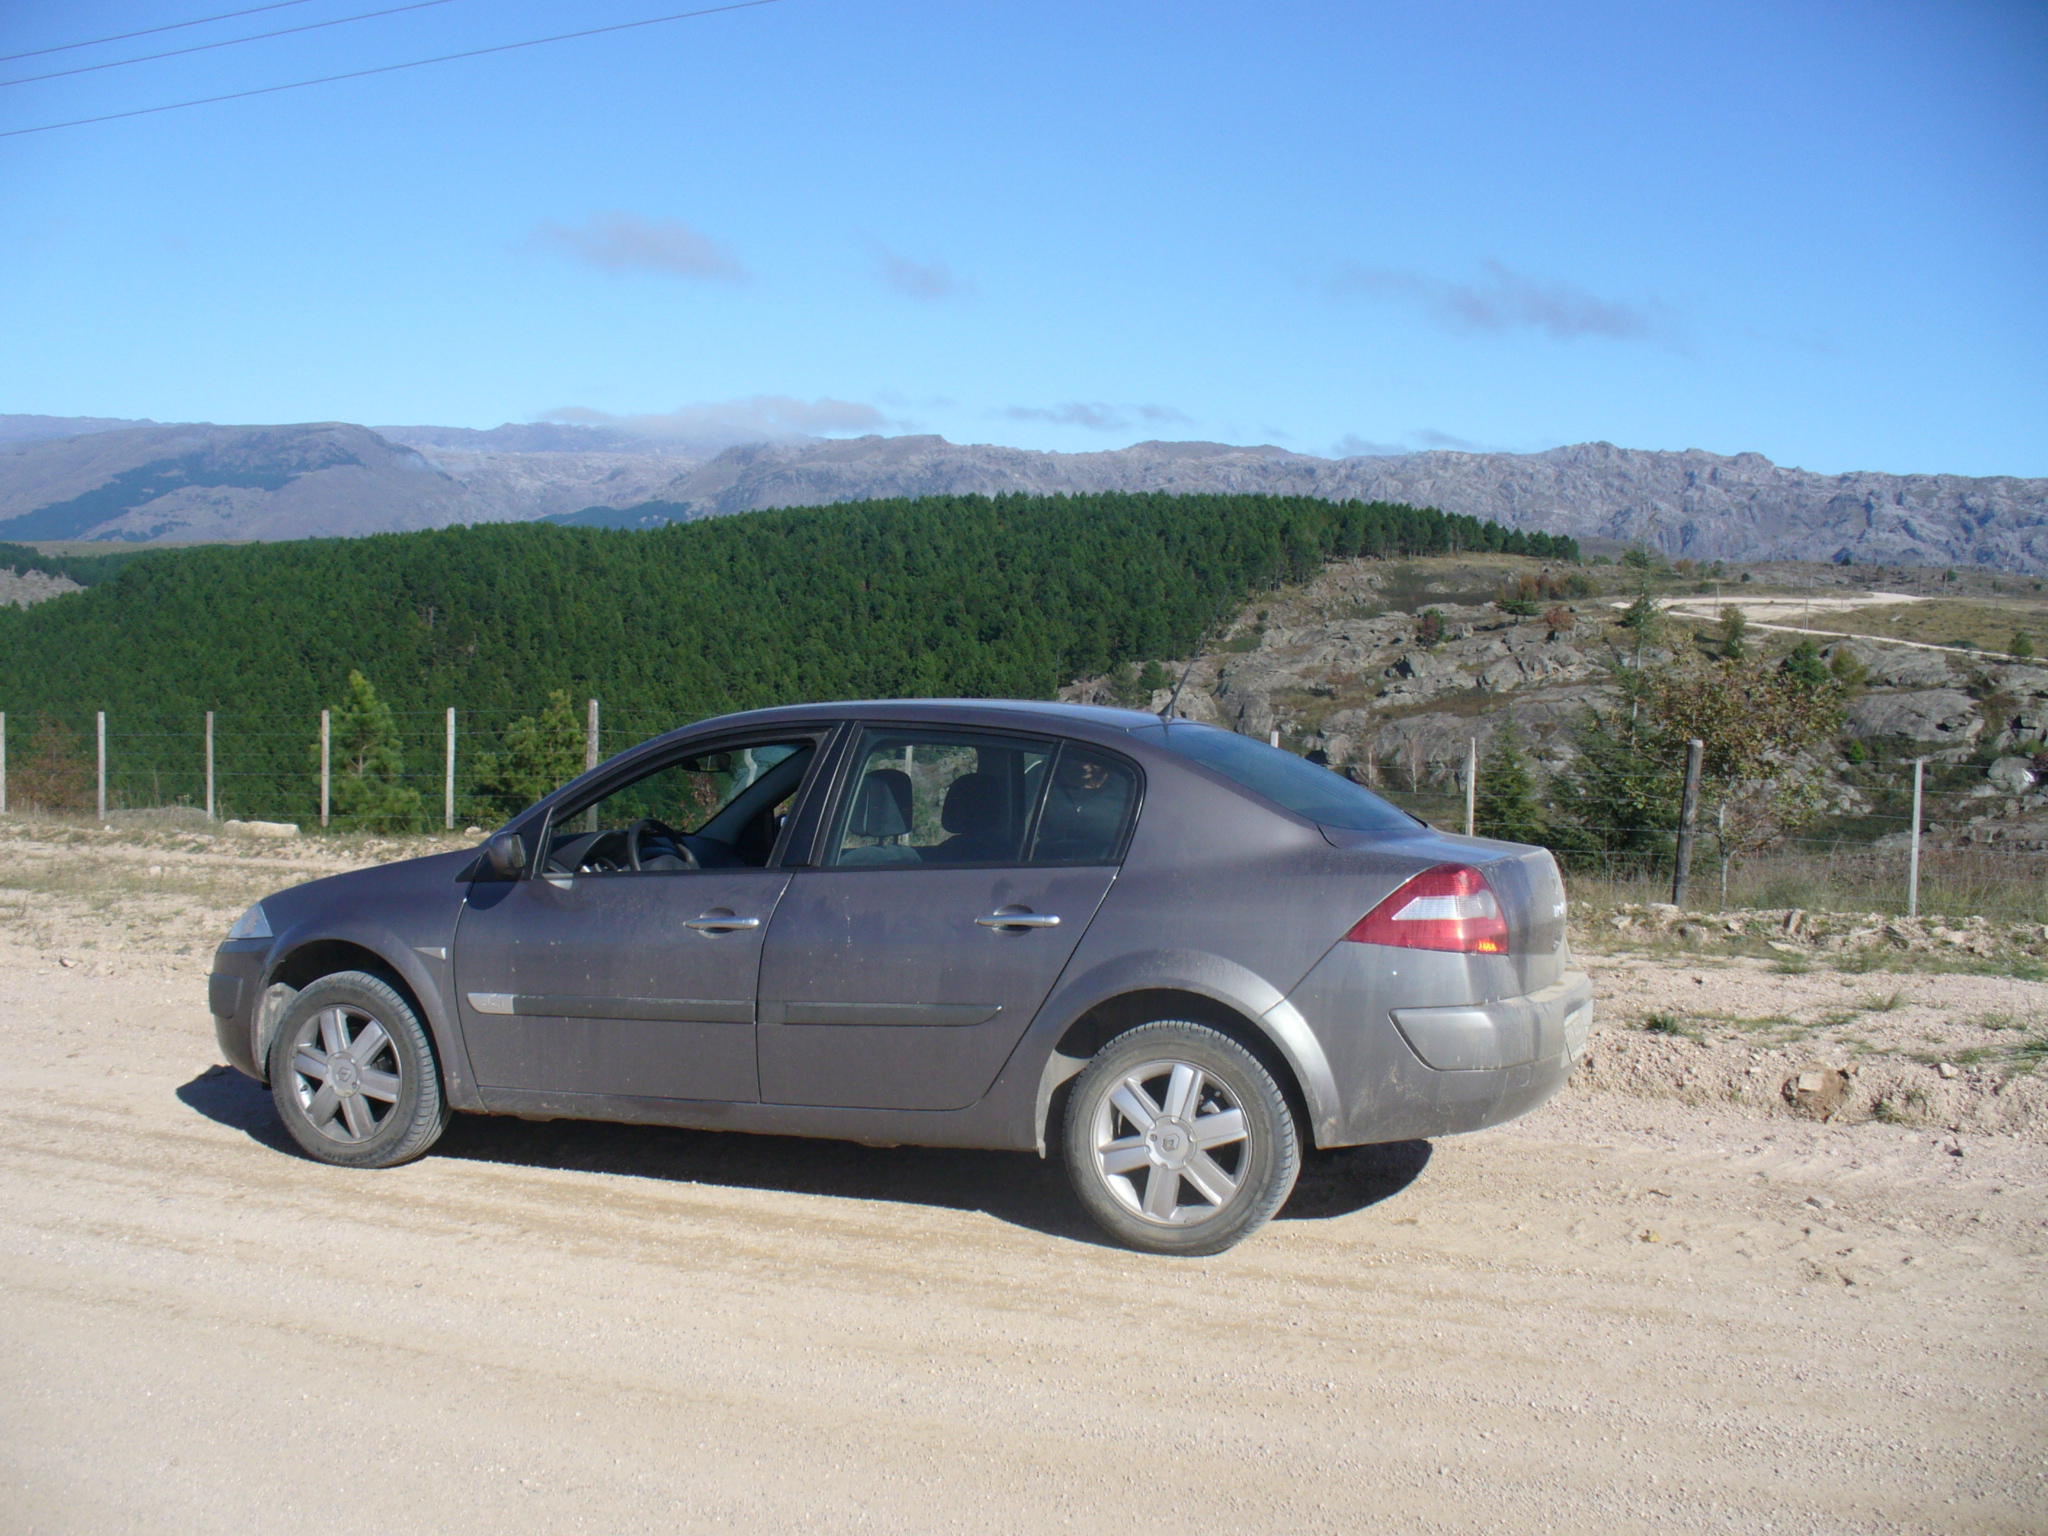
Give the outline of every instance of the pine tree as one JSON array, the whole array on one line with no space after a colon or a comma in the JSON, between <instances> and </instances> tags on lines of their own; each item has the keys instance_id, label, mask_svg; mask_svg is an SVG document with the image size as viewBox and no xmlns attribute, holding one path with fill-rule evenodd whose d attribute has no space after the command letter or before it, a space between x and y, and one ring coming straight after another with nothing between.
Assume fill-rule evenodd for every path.
<instances>
[{"instance_id":1,"label":"pine tree","mask_svg":"<svg viewBox=\"0 0 2048 1536\"><path fill-rule=\"evenodd\" d=\"M1520 729L1510 714L1503 720L1481 764L1475 792L1475 822L1480 835L1531 844L1546 844L1550 835L1538 797L1536 779L1526 755Z\"/></svg>"},{"instance_id":2,"label":"pine tree","mask_svg":"<svg viewBox=\"0 0 2048 1536\"><path fill-rule=\"evenodd\" d=\"M476 786L507 815L516 814L578 774L584 766L585 735L568 691L553 690L540 715L517 718L506 730L504 753L479 755L476 770Z\"/></svg>"},{"instance_id":3,"label":"pine tree","mask_svg":"<svg viewBox=\"0 0 2048 1536\"><path fill-rule=\"evenodd\" d=\"M1730 604L1723 607L1720 614L1721 650L1723 657L1729 660L1743 660L1747 654L1746 635L1747 623L1746 614L1739 605Z\"/></svg>"},{"instance_id":4,"label":"pine tree","mask_svg":"<svg viewBox=\"0 0 2048 1536\"><path fill-rule=\"evenodd\" d=\"M366 830L393 831L415 830L420 822L420 791L404 785L397 726L392 712L360 671L350 670L347 699L332 715L332 810L341 824ZM316 739L312 749L314 774L318 779L320 746Z\"/></svg>"}]
</instances>

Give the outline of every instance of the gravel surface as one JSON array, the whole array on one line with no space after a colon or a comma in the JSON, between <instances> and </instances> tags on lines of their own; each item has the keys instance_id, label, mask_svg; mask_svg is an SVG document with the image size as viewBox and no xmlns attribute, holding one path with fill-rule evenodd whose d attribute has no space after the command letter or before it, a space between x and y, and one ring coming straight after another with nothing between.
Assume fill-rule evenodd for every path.
<instances>
[{"instance_id":1,"label":"gravel surface","mask_svg":"<svg viewBox=\"0 0 2048 1536\"><path fill-rule=\"evenodd\" d=\"M385 1528L407 1530L1047 1529L2038 1531L2048 1525L2048 1357L2039 1315L2048 1248L2048 1146L2024 1115L1995 1131L1802 1112L1774 1091L1739 1100L1670 1072L1608 1073L1633 1050L1747 1058L1754 1034L1704 1015L1826 1017L1844 978L1595 957L1605 1014L1590 1073L1525 1121L1486 1134L1315 1157L1283 1218L1234 1253L1201 1261L1143 1258L1098 1242L1052 1167L1030 1157L460 1117L436 1153L404 1169L362 1175L315 1165L288 1150L263 1090L219 1065L203 1000L212 939L251 894L363 854L317 848L251 871L180 834L64 835L0 824L0 1384L0 1524L17 1531ZM1870 975L1855 994L1927 989L1925 1026L1902 1005L1863 1017L1911 1033L2040 1002L1949 994L1954 978ZM1630 1029L1644 1013L1683 1010L1703 1041ZM1824 1031L1783 1041L1787 1057L1835 1050Z\"/></svg>"}]
</instances>

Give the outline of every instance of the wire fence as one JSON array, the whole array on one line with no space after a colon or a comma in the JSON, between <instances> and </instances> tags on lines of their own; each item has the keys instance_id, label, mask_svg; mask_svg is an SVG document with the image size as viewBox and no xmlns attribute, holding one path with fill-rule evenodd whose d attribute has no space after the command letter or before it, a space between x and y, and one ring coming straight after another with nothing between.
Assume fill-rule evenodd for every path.
<instances>
[{"instance_id":1,"label":"wire fence","mask_svg":"<svg viewBox=\"0 0 2048 1536\"><path fill-rule=\"evenodd\" d=\"M323 798L323 726L319 715L219 711L146 715L102 712L12 723L0 712L0 810L96 813L182 807L221 820L292 822L306 828L348 825L336 807L335 786L349 766L331 732L327 733ZM1858 807L1784 839L1767 855L1735 858L1720 844L1710 817L1701 821L1692 874L1690 905L1803 906L1904 913L1919 908L2048 919L2048 852L2023 847L1917 848L1910 782L1916 764L1924 771L1925 822L1946 825L2014 798L2000 790L1988 796L1983 758L1950 749L1918 757L1870 754L1850 766L1863 799ZM506 797L498 768L515 752L511 729L534 712L460 707L392 712L399 766L395 781L418 795L420 826L458 829L496 826L523 807ZM1409 753L1347 765L1347 772L1399 806L1446 830L1464 831L1468 815L1467 779L1486 770L1470 753L1430 757ZM1566 862L1574 887L1616 900L1669 898L1673 871L1671 849L1576 850ZM577 769L691 721L646 708L607 710L591 699L579 705ZM1620 836L1637 829L1579 825L1576 833Z\"/></svg>"}]
</instances>

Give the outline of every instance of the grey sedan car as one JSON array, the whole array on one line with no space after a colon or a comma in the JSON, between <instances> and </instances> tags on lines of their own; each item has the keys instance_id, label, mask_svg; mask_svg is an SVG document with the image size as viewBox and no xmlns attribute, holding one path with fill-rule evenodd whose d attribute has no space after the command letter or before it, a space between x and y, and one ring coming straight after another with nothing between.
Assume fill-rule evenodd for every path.
<instances>
[{"instance_id":1,"label":"grey sedan car","mask_svg":"<svg viewBox=\"0 0 2048 1536\"><path fill-rule=\"evenodd\" d=\"M780 708L713 719L640 745L560 788L475 849L355 872L280 891L246 913L217 952L209 999L226 1059L270 1086L281 1120L309 1155L341 1166L388 1167L425 1153L457 1111L666 1124L901 1144L1061 1151L1080 1201L1109 1234L1134 1247L1164 1253L1216 1253L1261 1226L1289 1196L1304 1150L1468 1132L1522 1114L1555 1093L1586 1044L1592 989L1567 947L1564 886L1546 850L1441 833L1332 771L1233 732L1143 713L1033 702L900 701Z\"/></svg>"}]
</instances>

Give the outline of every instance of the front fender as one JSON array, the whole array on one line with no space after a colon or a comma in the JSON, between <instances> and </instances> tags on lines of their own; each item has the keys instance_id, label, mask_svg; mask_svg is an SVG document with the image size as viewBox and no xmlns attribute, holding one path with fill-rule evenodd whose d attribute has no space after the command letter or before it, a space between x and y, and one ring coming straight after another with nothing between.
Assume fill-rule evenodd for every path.
<instances>
[{"instance_id":1,"label":"front fender","mask_svg":"<svg viewBox=\"0 0 2048 1536\"><path fill-rule=\"evenodd\" d=\"M1086 1065L1085 1060L1060 1053L1055 1047L1068 1029L1092 1010L1126 993L1168 989L1197 994L1251 1020L1287 1061L1306 1101L1312 1138L1318 1146L1335 1137L1342 1122L1342 1108L1333 1071L1320 1042L1280 988L1239 963L1205 951L1163 950L1120 955L1063 978L1039 1011L1002 1076L1010 1078L1014 1069L1037 1070L1035 1126L1039 1150L1043 1153L1052 1093Z\"/></svg>"},{"instance_id":2,"label":"front fender","mask_svg":"<svg viewBox=\"0 0 2048 1536\"><path fill-rule=\"evenodd\" d=\"M402 979L420 1005L433 1040L443 1080L443 1093L452 1108L480 1111L483 1107L454 1014L447 1001L453 982L451 950L445 944L424 952L409 944L388 928L363 919L335 921L330 917L325 921L309 920L285 929L274 945L260 991L265 994L294 956L313 945L342 944L368 952ZM260 1008L253 1023L260 1028ZM267 1042L257 1042L259 1052Z\"/></svg>"}]
</instances>

